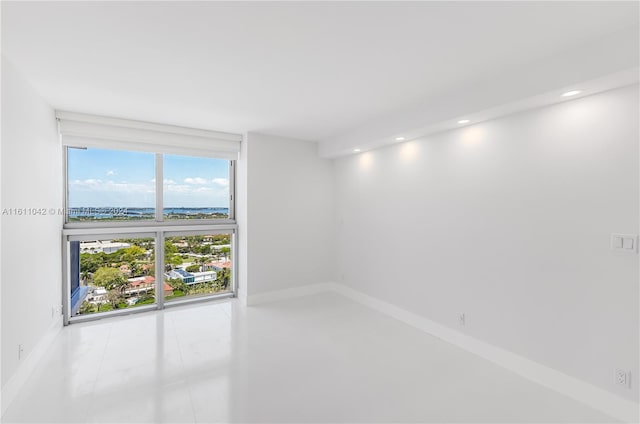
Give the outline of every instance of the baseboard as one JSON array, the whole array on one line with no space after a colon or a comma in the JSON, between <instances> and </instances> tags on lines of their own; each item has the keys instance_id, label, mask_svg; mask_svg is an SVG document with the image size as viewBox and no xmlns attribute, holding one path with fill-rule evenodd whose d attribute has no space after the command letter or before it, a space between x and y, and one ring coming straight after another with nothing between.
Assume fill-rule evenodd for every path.
<instances>
[{"instance_id":1,"label":"baseboard","mask_svg":"<svg viewBox=\"0 0 640 424\"><path fill-rule=\"evenodd\" d=\"M0 416L4 416L7 409L11 404L19 392L35 369L38 364L45 355L58 334L63 327L62 316L53 323L52 324L28 356L25 358L20 366L4 386L0 392L0 398L1 412Z\"/></svg>"},{"instance_id":2,"label":"baseboard","mask_svg":"<svg viewBox=\"0 0 640 424\"><path fill-rule=\"evenodd\" d=\"M329 284L328 288L344 296L378 311L477 355L532 381L587 405L603 413L621 421L637 423L639 418L639 404L616 395L591 384L568 375L549 367L506 350L487 343L386 302L370 296L340 284Z\"/></svg>"},{"instance_id":3,"label":"baseboard","mask_svg":"<svg viewBox=\"0 0 640 424\"><path fill-rule=\"evenodd\" d=\"M310 285L251 295L246 296L248 306L252 306L325 292L332 291L387 315L477 355L532 381L587 405L618 420L635 423L639 420L639 404L621 397L581 380L501 348L492 345L381 300L340 284L330 283L321 283ZM53 324L39 343L25 360L21 366L2 389L1 395L2 416L48 349L62 327L61 319Z\"/></svg>"},{"instance_id":4,"label":"baseboard","mask_svg":"<svg viewBox=\"0 0 640 424\"><path fill-rule=\"evenodd\" d=\"M251 306L300 297L329 291L334 288L334 283L319 283L317 284L308 285L297 287L249 295L246 298L246 305Z\"/></svg>"}]
</instances>

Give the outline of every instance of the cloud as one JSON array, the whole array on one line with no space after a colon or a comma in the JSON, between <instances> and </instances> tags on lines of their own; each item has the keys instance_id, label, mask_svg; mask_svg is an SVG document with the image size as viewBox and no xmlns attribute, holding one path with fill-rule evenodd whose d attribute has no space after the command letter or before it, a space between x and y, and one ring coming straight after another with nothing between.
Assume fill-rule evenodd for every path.
<instances>
[{"instance_id":1,"label":"cloud","mask_svg":"<svg viewBox=\"0 0 640 424\"><path fill-rule=\"evenodd\" d=\"M215 178L211 181L215 184L224 187L228 187L229 185L229 179L225 178Z\"/></svg>"},{"instance_id":2,"label":"cloud","mask_svg":"<svg viewBox=\"0 0 640 424\"><path fill-rule=\"evenodd\" d=\"M207 180L203 178L199 177L192 177L194 178L189 177L184 179L184 183L189 184L193 184L202 185L207 183Z\"/></svg>"},{"instance_id":3,"label":"cloud","mask_svg":"<svg viewBox=\"0 0 640 424\"><path fill-rule=\"evenodd\" d=\"M83 180L76 180L72 181L72 185L83 186L94 186L100 184L102 184L102 180L98 179L87 179Z\"/></svg>"},{"instance_id":4,"label":"cloud","mask_svg":"<svg viewBox=\"0 0 640 424\"><path fill-rule=\"evenodd\" d=\"M76 192L89 192L109 194L154 194L156 188L155 179L148 180L141 182L128 182L124 180L114 180L110 179L104 180L91 178L89 179L77 179L69 182L69 189ZM229 180L226 178L215 178L210 180L199 177L184 178L184 184L171 179L164 179L164 192L168 194L182 196L190 196L194 195L203 196L207 198L227 198L229 191Z\"/></svg>"},{"instance_id":5,"label":"cloud","mask_svg":"<svg viewBox=\"0 0 640 424\"><path fill-rule=\"evenodd\" d=\"M87 179L83 180L72 180L69 185L71 190L82 191L105 192L134 193L155 193L155 187L153 184L145 183L129 183L125 181L121 181L119 182L111 180L104 181L99 179Z\"/></svg>"},{"instance_id":6,"label":"cloud","mask_svg":"<svg viewBox=\"0 0 640 424\"><path fill-rule=\"evenodd\" d=\"M210 187L202 186L195 186L192 184L172 184L165 187L166 192L179 193L191 193L198 192L204 190L210 189Z\"/></svg>"},{"instance_id":7,"label":"cloud","mask_svg":"<svg viewBox=\"0 0 640 424\"><path fill-rule=\"evenodd\" d=\"M106 174L108 176L113 176L117 174L116 170L108 170Z\"/></svg>"}]
</instances>

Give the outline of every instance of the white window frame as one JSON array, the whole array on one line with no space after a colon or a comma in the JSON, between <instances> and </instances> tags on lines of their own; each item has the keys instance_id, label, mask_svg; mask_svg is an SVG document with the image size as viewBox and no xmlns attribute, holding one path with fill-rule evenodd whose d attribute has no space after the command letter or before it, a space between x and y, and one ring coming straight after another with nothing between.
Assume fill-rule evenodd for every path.
<instances>
[{"instance_id":1,"label":"white window frame","mask_svg":"<svg viewBox=\"0 0 640 424\"><path fill-rule=\"evenodd\" d=\"M134 227L123 229L103 228L63 229L63 304L64 326L72 323L88 321L109 317L164 309L170 307L232 297L237 297L237 260L238 246L237 227L234 223L212 227L204 225L194 225L143 227ZM71 284L70 265L70 241L99 240L102 236L115 239L130 238L155 238L155 267L156 283L155 304L91 314L71 317L70 292ZM164 269L164 241L166 237L189 235L211 235L214 234L231 234L231 290L228 292L178 300L166 303L164 299L163 281Z\"/></svg>"},{"instance_id":2,"label":"white window frame","mask_svg":"<svg viewBox=\"0 0 640 424\"><path fill-rule=\"evenodd\" d=\"M65 325L116 316L160 310L170 307L237 296L238 289L237 266L238 241L235 214L236 160L223 158L229 160L229 219L186 219L164 220L163 189L163 153L155 153L156 199L156 208L155 219L142 221L101 221L68 222L69 205L68 152L69 146L63 146L64 198L65 211L62 235L63 271L62 297L63 301L63 321ZM70 292L71 283L70 266L70 241L95 240L102 237L117 238L138 238L155 237L156 304L71 317ZM163 287L164 261L164 240L167 236L190 235L207 235L210 234L231 234L231 291L223 293L187 299L182 299L165 303ZM195 153L184 152L186 156L199 156ZM121 151L128 151L125 149L117 149ZM176 152L171 154L184 154Z\"/></svg>"},{"instance_id":3,"label":"white window frame","mask_svg":"<svg viewBox=\"0 0 640 424\"><path fill-rule=\"evenodd\" d=\"M63 151L64 189L64 229L81 228L113 228L140 227L153 227L159 224L170 226L179 226L187 224L209 225L212 226L234 224L236 223L235 214L235 205L236 197L235 193L236 165L236 160L229 159L229 218L225 219L217 219L179 220L181 219L164 220L164 203L163 205L164 194L163 162L164 153L155 153L155 219L135 221L102 221L98 220L94 221L74 222L69 222L69 188L68 165L68 150L74 147L64 146ZM113 151L119 151L128 152L127 150L118 149ZM194 156L188 153L184 156Z\"/></svg>"}]
</instances>

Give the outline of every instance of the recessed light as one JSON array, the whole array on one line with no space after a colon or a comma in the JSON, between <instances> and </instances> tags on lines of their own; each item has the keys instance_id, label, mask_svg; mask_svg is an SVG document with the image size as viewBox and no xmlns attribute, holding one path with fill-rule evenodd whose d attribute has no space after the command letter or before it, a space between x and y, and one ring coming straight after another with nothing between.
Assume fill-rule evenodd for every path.
<instances>
[{"instance_id":1,"label":"recessed light","mask_svg":"<svg viewBox=\"0 0 640 424\"><path fill-rule=\"evenodd\" d=\"M352 152L357 153L361 151L362 150L357 148L352 150L354 151Z\"/></svg>"},{"instance_id":2,"label":"recessed light","mask_svg":"<svg viewBox=\"0 0 640 424\"><path fill-rule=\"evenodd\" d=\"M402 136L398 136L400 137L396 137L395 140L396 141L404 141L406 138Z\"/></svg>"},{"instance_id":3,"label":"recessed light","mask_svg":"<svg viewBox=\"0 0 640 424\"><path fill-rule=\"evenodd\" d=\"M579 90L571 90L573 91L569 91L562 94L562 97L568 97L576 95L581 93L581 91Z\"/></svg>"},{"instance_id":4,"label":"recessed light","mask_svg":"<svg viewBox=\"0 0 640 424\"><path fill-rule=\"evenodd\" d=\"M470 122L470 120L468 119L461 119L463 120L459 120L458 123L459 124L465 124Z\"/></svg>"}]
</instances>

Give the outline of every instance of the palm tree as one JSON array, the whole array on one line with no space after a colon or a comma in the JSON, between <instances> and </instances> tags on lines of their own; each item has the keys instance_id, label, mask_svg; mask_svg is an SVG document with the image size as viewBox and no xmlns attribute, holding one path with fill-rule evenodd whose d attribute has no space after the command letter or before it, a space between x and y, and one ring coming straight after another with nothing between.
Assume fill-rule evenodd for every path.
<instances>
[{"instance_id":1,"label":"palm tree","mask_svg":"<svg viewBox=\"0 0 640 424\"><path fill-rule=\"evenodd\" d=\"M205 271L205 265L209 260L210 259L206 256L196 257L196 263L200 265L200 271Z\"/></svg>"},{"instance_id":2,"label":"palm tree","mask_svg":"<svg viewBox=\"0 0 640 424\"><path fill-rule=\"evenodd\" d=\"M89 280L90 274L89 272L85 270L86 271L82 271L80 275L82 283L86 286L87 281Z\"/></svg>"}]
</instances>

